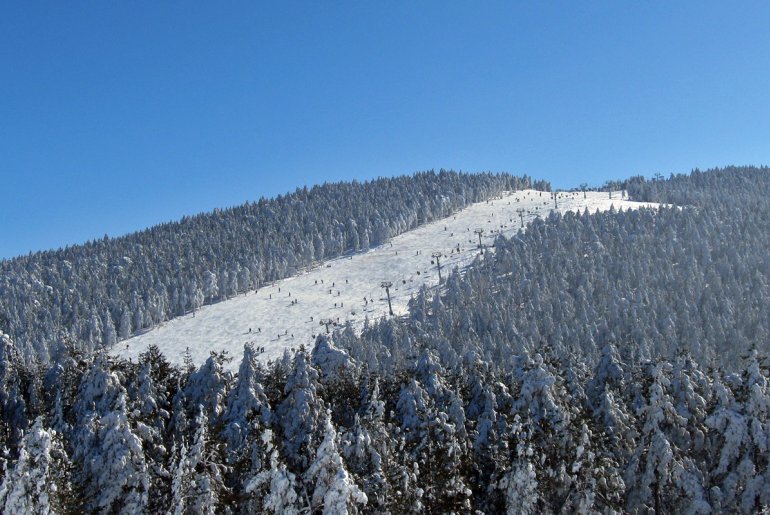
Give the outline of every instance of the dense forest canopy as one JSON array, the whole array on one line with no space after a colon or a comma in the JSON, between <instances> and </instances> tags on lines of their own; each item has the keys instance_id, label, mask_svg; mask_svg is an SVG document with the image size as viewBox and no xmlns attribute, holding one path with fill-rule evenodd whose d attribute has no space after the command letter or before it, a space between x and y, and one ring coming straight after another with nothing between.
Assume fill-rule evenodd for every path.
<instances>
[{"instance_id":1,"label":"dense forest canopy","mask_svg":"<svg viewBox=\"0 0 770 515\"><path fill-rule=\"evenodd\" d=\"M226 370L227 355L214 353L205 363L174 367L152 346L137 364L83 351L75 341L66 340L55 362L45 367L27 361L9 337L0 337L0 466L0 507L3 511L342 513L562 513L566 512L755 513L770 509L770 363L767 344L770 319L770 236L765 226L770 214L770 175L767 169L730 168L647 182L638 178L626 184L629 193L639 199L676 204L656 210L556 215L537 221L512 238L497 238L495 249L466 270L455 270L437 290L423 290L411 303L409 317L378 320L358 335L348 326L274 362L261 365L247 343L237 374Z\"/></svg>"},{"instance_id":2,"label":"dense forest canopy","mask_svg":"<svg viewBox=\"0 0 770 515\"><path fill-rule=\"evenodd\" d=\"M156 324L269 282L292 275L313 262L380 245L389 238L507 190L529 188L550 189L549 183L505 174L469 174L443 171L362 182L338 183L298 189L293 193L183 219L119 238L99 240L55 251L41 252L0 262L0 329L11 335L27 357L46 361L57 352L65 338L70 338L89 351L105 347Z\"/></svg>"}]
</instances>

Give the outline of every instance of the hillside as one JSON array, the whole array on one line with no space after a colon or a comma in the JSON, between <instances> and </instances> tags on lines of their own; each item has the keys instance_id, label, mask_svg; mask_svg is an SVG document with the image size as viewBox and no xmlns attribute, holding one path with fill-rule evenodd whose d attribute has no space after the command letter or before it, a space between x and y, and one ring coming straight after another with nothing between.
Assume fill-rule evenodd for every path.
<instances>
[{"instance_id":1,"label":"hillside","mask_svg":"<svg viewBox=\"0 0 770 515\"><path fill-rule=\"evenodd\" d=\"M432 287L438 284L438 274L433 253L438 251L444 279L456 267L464 270L479 254L477 228L485 229L481 239L484 246L492 250L497 236L514 236L523 223L528 224L537 217L545 218L555 209L551 193L532 190L506 192L498 197L471 205L451 216L422 225L369 250L318 263L296 275L277 281L253 291L249 290L226 301L203 307L197 311L164 323L115 346L116 355L136 360L151 345L155 345L173 362L181 364L187 351L194 364L204 362L211 352L227 351L234 359L229 366L238 367L244 343L248 342L265 352L259 354L263 360L280 358L285 348L311 347L317 334L326 332L321 320L331 319L330 329L341 328L349 323L358 333L367 320L371 322L390 315L382 281L392 281L390 293L393 310L397 316L408 313L408 303L423 286ZM654 207L658 204L631 202L620 192L590 192L558 193L556 202L559 212L605 211L611 209L634 209L644 206ZM518 209L525 210L520 218Z\"/></svg>"},{"instance_id":2,"label":"hillside","mask_svg":"<svg viewBox=\"0 0 770 515\"><path fill-rule=\"evenodd\" d=\"M404 232L510 189L529 187L548 189L548 183L506 174L469 174L440 171L363 182L335 183L302 188L283 196L190 217L117 238L107 238L53 251L40 252L0 262L0 330L9 333L28 358L47 363L72 341L88 352L107 347L158 324L290 275L317 261L337 257L346 252L368 249Z\"/></svg>"},{"instance_id":3,"label":"hillside","mask_svg":"<svg viewBox=\"0 0 770 515\"><path fill-rule=\"evenodd\" d=\"M0 447L0 508L6 512L247 513L762 513L770 507L770 242L770 169L732 167L651 181L635 178L615 182L643 202L661 202L654 210L607 192L559 193L557 213L547 192L516 191L481 202L391 239L387 244L321 262L299 274L185 315L112 347L113 355L66 340L52 365L44 366L26 358L10 336L0 335ZM391 280L396 316L388 316L379 284ZM327 335L316 319L336 314L342 326ZM442 251L442 287L429 257L435 251ZM485 228L483 260L472 235L477 227ZM520 232L515 210L523 208L528 226Z\"/></svg>"}]
</instances>

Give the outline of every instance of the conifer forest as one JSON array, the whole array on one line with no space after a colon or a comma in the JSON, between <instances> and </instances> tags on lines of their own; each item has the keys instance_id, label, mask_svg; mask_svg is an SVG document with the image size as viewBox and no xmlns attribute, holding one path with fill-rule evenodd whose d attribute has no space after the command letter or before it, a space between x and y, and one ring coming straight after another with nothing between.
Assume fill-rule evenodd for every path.
<instances>
[{"instance_id":1,"label":"conifer forest","mask_svg":"<svg viewBox=\"0 0 770 515\"><path fill-rule=\"evenodd\" d=\"M763 513L770 509L770 168L729 167L652 179L637 176L593 188L661 206L545 214L510 237L502 235L468 267L446 270L438 287L422 287L409 302L408 314L372 319L360 331L344 324L287 348L280 359L266 359L248 342L238 354L212 348L206 362L176 362L152 345L135 361L116 356L111 350L152 327L297 273L310 264L384 245L391 238L510 190L551 190L551 184L525 176L427 172L392 179L318 185L281 196L163 224L135 234L0 261L0 513L271 513L278 514L403 513L510 514L589 513Z\"/></svg>"}]
</instances>

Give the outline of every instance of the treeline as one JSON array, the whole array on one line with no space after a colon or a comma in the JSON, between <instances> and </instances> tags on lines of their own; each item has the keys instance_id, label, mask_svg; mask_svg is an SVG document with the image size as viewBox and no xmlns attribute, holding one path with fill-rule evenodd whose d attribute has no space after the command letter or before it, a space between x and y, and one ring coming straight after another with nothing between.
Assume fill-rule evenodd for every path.
<instances>
[{"instance_id":1,"label":"treeline","mask_svg":"<svg viewBox=\"0 0 770 515\"><path fill-rule=\"evenodd\" d=\"M363 182L337 183L299 189L290 194L191 217L119 238L101 240L54 251L42 252L0 262L0 330L10 334L26 356L46 362L57 353L65 337L78 342L86 352L103 348L153 325L264 284L293 274L316 261L381 244L391 237L452 213L472 203L484 200L506 189L549 188L548 183L506 174L467 174L443 171Z\"/></svg>"},{"instance_id":2,"label":"treeline","mask_svg":"<svg viewBox=\"0 0 770 515\"><path fill-rule=\"evenodd\" d=\"M237 376L224 370L225 355L214 355L199 368L173 366L153 347L137 363L79 356L75 351L45 373L29 369L6 337L2 342L2 433L5 450L0 481L0 509L6 513L120 512L125 513L459 513L480 510L486 513L636 512L654 509L659 513L757 512L770 507L768 456L770 397L768 359L754 351L743 357L741 370L728 374L716 367L703 368L684 351L671 360L660 359L629 368L611 343L603 347L600 360L590 370L581 360L550 348L511 356L504 365L486 361L471 349L455 364L445 365L435 351L412 340L413 351L397 374L381 376L321 336L310 353L301 350L267 366L258 365L253 348L247 346ZM410 338L389 322L395 338Z\"/></svg>"},{"instance_id":3,"label":"treeline","mask_svg":"<svg viewBox=\"0 0 770 515\"><path fill-rule=\"evenodd\" d=\"M666 180L659 173L651 180L647 180L642 176L636 176L620 181L608 181L607 185L616 190L626 189L632 199L645 202L657 202L683 206L737 205L736 207L754 207L739 204L749 197L759 201L770 194L767 177L770 167L766 166L731 166L703 171L696 168L689 174L672 174Z\"/></svg>"}]
</instances>

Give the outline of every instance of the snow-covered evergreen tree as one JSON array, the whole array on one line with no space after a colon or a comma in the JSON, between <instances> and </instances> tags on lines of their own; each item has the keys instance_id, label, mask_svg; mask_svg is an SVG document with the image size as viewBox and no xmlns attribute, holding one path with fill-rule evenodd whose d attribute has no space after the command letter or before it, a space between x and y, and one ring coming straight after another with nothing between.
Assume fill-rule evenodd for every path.
<instances>
[{"instance_id":1,"label":"snow-covered evergreen tree","mask_svg":"<svg viewBox=\"0 0 770 515\"><path fill-rule=\"evenodd\" d=\"M508 515L526 515L541 512L541 504L538 479L536 471L537 456L529 441L529 432L517 414L510 432L516 443L516 451L509 471L500 479L498 486L504 493L505 510Z\"/></svg>"},{"instance_id":2,"label":"snow-covered evergreen tree","mask_svg":"<svg viewBox=\"0 0 770 515\"><path fill-rule=\"evenodd\" d=\"M213 353L199 369L191 374L184 389L185 401L188 407L188 413L197 415L197 409L202 405L209 424L216 423L224 410L230 373L224 370L223 365L229 358L223 353Z\"/></svg>"},{"instance_id":3,"label":"snow-covered evergreen tree","mask_svg":"<svg viewBox=\"0 0 770 515\"><path fill-rule=\"evenodd\" d=\"M389 478L395 473L393 463L395 448L394 436L385 422L385 404L381 398L379 382L376 380L362 409L362 413L355 416L353 425L342 437L341 452L348 468L356 477L363 479L363 489L368 499L367 507L376 511L385 511L387 504L393 493Z\"/></svg>"},{"instance_id":4,"label":"snow-covered evergreen tree","mask_svg":"<svg viewBox=\"0 0 770 515\"><path fill-rule=\"evenodd\" d=\"M627 467L625 479L628 490L627 508L631 510L654 509L657 513L662 510L687 511L693 513L707 513L711 511L704 487L704 477L687 454L677 447L675 442L685 431L687 421L677 411L669 391L672 366L667 361L647 365L645 396L639 409L641 432L639 441Z\"/></svg>"},{"instance_id":5,"label":"snow-covered evergreen tree","mask_svg":"<svg viewBox=\"0 0 770 515\"><path fill-rule=\"evenodd\" d=\"M244 494L248 496L245 507L248 512L254 513L261 512L285 515L299 515L302 504L297 493L298 487L295 475L287 470L285 466L280 460L278 451L273 444L273 436L271 430L266 430L263 434L261 439L270 461L254 476L245 478Z\"/></svg>"},{"instance_id":6,"label":"snow-covered evergreen tree","mask_svg":"<svg viewBox=\"0 0 770 515\"><path fill-rule=\"evenodd\" d=\"M195 436L187 453L186 461L182 471L189 473L188 490L184 493L186 508L185 513L194 513L211 514L218 513L224 510L226 506L223 501L227 490L224 483L223 470L223 459L219 450L217 442L210 439L208 429L209 422L206 418L206 410L200 405L195 421Z\"/></svg>"},{"instance_id":7,"label":"snow-covered evergreen tree","mask_svg":"<svg viewBox=\"0 0 770 515\"><path fill-rule=\"evenodd\" d=\"M322 442L315 453L315 457L304 475L304 480L309 486L311 493L311 505L314 510L321 510L325 515L359 513L359 506L365 506L368 500L345 467L338 446L338 435L331 422L331 415L328 411L324 417L323 428L324 434Z\"/></svg>"},{"instance_id":8,"label":"snow-covered evergreen tree","mask_svg":"<svg viewBox=\"0 0 770 515\"><path fill-rule=\"evenodd\" d=\"M191 487L190 483L192 480L190 463L188 459L188 453L186 445L183 443L180 448L174 446L171 453L172 457L171 478L171 496L169 505L166 512L169 515L184 515L187 511L187 505L188 493Z\"/></svg>"},{"instance_id":9,"label":"snow-covered evergreen tree","mask_svg":"<svg viewBox=\"0 0 770 515\"><path fill-rule=\"evenodd\" d=\"M59 436L53 431L45 429L42 417L38 417L29 431L25 434L20 447L19 457L14 466L7 474L0 487L0 511L7 513L25 513L47 514L66 513L75 508L74 500L69 481L69 461Z\"/></svg>"},{"instance_id":10,"label":"snow-covered evergreen tree","mask_svg":"<svg viewBox=\"0 0 770 515\"><path fill-rule=\"evenodd\" d=\"M225 454L228 466L228 483L234 491L236 497L242 496L244 478L256 476L269 465L269 453L260 437L271 420L271 410L261 384L262 372L258 366L253 346L247 344L244 348L244 355L235 384L228 394L225 410L222 417L223 425L220 437L225 443ZM246 508L248 512L253 510Z\"/></svg>"},{"instance_id":11,"label":"snow-covered evergreen tree","mask_svg":"<svg viewBox=\"0 0 770 515\"><path fill-rule=\"evenodd\" d=\"M291 468L298 471L305 470L312 458L312 451L323 436L323 415L325 408L322 401L317 394L318 373L310 363L304 350L300 350L296 355L292 364L292 370L286 381L284 392L284 399L276 409L277 423L281 430L283 441L283 450Z\"/></svg>"},{"instance_id":12,"label":"snow-covered evergreen tree","mask_svg":"<svg viewBox=\"0 0 770 515\"><path fill-rule=\"evenodd\" d=\"M146 509L150 484L149 472L142 444L129 417L126 391L105 357L99 355L79 385L78 401L75 407L75 424L71 444L73 461L77 466L74 476L75 484L82 492L86 510L139 512Z\"/></svg>"},{"instance_id":13,"label":"snow-covered evergreen tree","mask_svg":"<svg viewBox=\"0 0 770 515\"><path fill-rule=\"evenodd\" d=\"M15 346L9 336L0 332L0 448L15 449L19 443L28 424L29 413L24 394L24 386L29 383L21 354Z\"/></svg>"},{"instance_id":14,"label":"snow-covered evergreen tree","mask_svg":"<svg viewBox=\"0 0 770 515\"><path fill-rule=\"evenodd\" d=\"M755 511L759 506L767 506L770 499L767 485L768 449L768 413L770 409L767 374L762 370L756 351L749 355L746 371L741 375L729 378L734 385L735 393L721 380L715 381L714 388L716 403L705 422L709 429L712 484L710 496L718 509L747 512Z\"/></svg>"},{"instance_id":15,"label":"snow-covered evergreen tree","mask_svg":"<svg viewBox=\"0 0 770 515\"><path fill-rule=\"evenodd\" d=\"M222 416L223 424L223 430L222 435L227 443L228 453L232 461L236 461L238 456L253 435L261 434L260 426L271 423L271 410L261 384L262 374L257 364L256 357L253 345L247 343L244 347L244 352L234 388L229 392L226 401L226 407Z\"/></svg>"}]
</instances>

